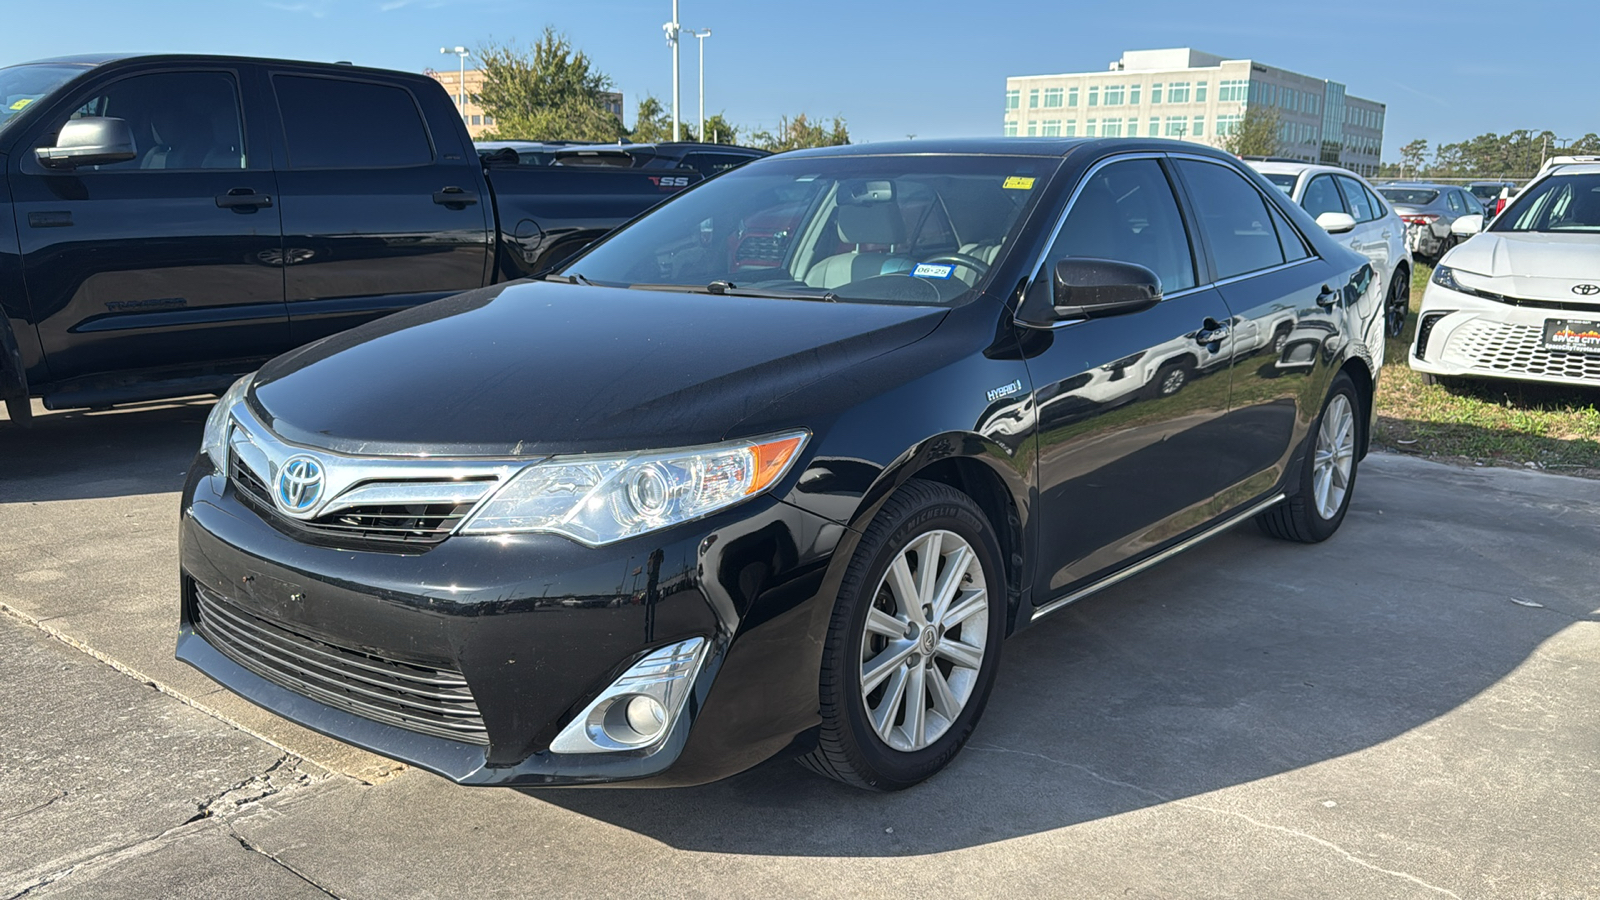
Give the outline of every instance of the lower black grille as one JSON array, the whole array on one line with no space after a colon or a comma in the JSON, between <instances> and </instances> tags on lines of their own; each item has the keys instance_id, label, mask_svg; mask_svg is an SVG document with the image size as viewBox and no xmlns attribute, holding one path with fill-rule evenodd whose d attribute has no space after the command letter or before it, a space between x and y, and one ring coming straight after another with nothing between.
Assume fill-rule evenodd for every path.
<instances>
[{"instance_id":1,"label":"lower black grille","mask_svg":"<svg viewBox=\"0 0 1600 900\"><path fill-rule=\"evenodd\" d=\"M259 514L283 530L300 537L345 547L401 551L422 549L445 540L473 506L474 502L362 506L349 508L308 520L291 519L280 514L265 483L247 466L242 464L236 454L231 454L229 464L233 485L241 498Z\"/></svg>"},{"instance_id":2,"label":"lower black grille","mask_svg":"<svg viewBox=\"0 0 1600 900\"><path fill-rule=\"evenodd\" d=\"M488 744L487 733L470 689L460 672L392 660L307 637L245 612L205 588L195 584L194 624L198 633L223 654L250 671L289 690L353 714L428 735L477 744Z\"/></svg>"}]
</instances>

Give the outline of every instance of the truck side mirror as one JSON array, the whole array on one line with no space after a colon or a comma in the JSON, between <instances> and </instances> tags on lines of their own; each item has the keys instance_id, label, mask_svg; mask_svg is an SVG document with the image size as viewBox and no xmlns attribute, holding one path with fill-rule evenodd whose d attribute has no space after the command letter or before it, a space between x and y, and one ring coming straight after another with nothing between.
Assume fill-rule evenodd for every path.
<instances>
[{"instance_id":1,"label":"truck side mirror","mask_svg":"<svg viewBox=\"0 0 1600 900\"><path fill-rule=\"evenodd\" d=\"M36 152L39 162L48 168L71 169L81 165L98 165L132 160L137 155L131 130L124 119L109 117L84 117L69 120L61 130L54 147L40 147Z\"/></svg>"}]
</instances>

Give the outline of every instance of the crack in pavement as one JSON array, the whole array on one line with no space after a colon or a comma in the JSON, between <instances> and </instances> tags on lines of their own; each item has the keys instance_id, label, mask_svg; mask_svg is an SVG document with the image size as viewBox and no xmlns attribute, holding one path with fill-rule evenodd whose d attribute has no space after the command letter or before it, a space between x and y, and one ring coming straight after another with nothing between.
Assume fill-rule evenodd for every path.
<instances>
[{"instance_id":1,"label":"crack in pavement","mask_svg":"<svg viewBox=\"0 0 1600 900\"><path fill-rule=\"evenodd\" d=\"M230 836L239 843L243 849L258 854L323 894L335 900L345 900L341 896L328 889L300 871L264 849L254 844L234 830L230 825L224 825Z\"/></svg>"},{"instance_id":2,"label":"crack in pavement","mask_svg":"<svg viewBox=\"0 0 1600 900\"><path fill-rule=\"evenodd\" d=\"M1264 822L1240 812L1210 806L1192 801L1165 796L1159 792L1138 785L1104 776L1081 764L1053 758L1043 754L995 746L987 746L968 743L967 749L988 752L1006 753L1033 757L1054 764L1075 769L1102 783L1131 790L1165 803L1209 813L1237 818L1257 827L1275 831L1297 838L1309 841L1338 853L1351 862L1368 869L1390 876L1403 879L1434 892L1460 900L1460 896L1451 890L1431 884L1409 873L1384 868L1360 857L1332 842L1304 831Z\"/></svg>"},{"instance_id":3,"label":"crack in pavement","mask_svg":"<svg viewBox=\"0 0 1600 900\"><path fill-rule=\"evenodd\" d=\"M0 823L11 821L44 809L68 796L68 792L61 789L56 789L52 797L30 808L13 813L0 819Z\"/></svg>"}]
</instances>

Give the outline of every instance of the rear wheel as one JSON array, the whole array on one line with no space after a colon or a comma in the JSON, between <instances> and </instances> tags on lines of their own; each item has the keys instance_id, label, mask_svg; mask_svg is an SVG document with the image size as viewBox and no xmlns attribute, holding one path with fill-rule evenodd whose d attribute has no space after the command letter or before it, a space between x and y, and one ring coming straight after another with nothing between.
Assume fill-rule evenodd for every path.
<instances>
[{"instance_id":1,"label":"rear wheel","mask_svg":"<svg viewBox=\"0 0 1600 900\"><path fill-rule=\"evenodd\" d=\"M1156 399L1172 396L1180 392L1191 381L1194 365L1187 358L1168 362L1162 365L1151 382L1148 390L1151 397Z\"/></svg>"},{"instance_id":2,"label":"rear wheel","mask_svg":"<svg viewBox=\"0 0 1600 900\"><path fill-rule=\"evenodd\" d=\"M1293 495L1257 517L1258 525L1264 533L1280 539L1311 543L1323 541L1337 531L1348 509L1355 483L1361 422L1361 401L1349 376L1341 372L1335 378L1321 414L1306 443L1306 457L1302 460L1300 484Z\"/></svg>"},{"instance_id":3,"label":"rear wheel","mask_svg":"<svg viewBox=\"0 0 1600 900\"><path fill-rule=\"evenodd\" d=\"M1397 269L1392 279L1386 306L1386 332L1390 338L1400 337L1409 314L1410 300L1410 280L1404 269Z\"/></svg>"},{"instance_id":4,"label":"rear wheel","mask_svg":"<svg viewBox=\"0 0 1600 900\"><path fill-rule=\"evenodd\" d=\"M1006 595L997 539L986 518L970 498L946 485L913 479L889 499L863 536L844 577L826 640L819 687L822 724L817 748L799 760L811 770L861 788L890 791L912 786L944 768L966 741L982 712L997 671L1004 621Z\"/></svg>"}]
</instances>

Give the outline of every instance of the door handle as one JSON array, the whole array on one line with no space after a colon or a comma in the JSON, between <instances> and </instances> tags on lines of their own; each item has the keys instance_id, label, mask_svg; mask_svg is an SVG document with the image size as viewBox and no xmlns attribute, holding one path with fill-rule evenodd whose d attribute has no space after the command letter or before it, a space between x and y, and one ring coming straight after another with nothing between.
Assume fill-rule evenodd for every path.
<instances>
[{"instance_id":1,"label":"door handle","mask_svg":"<svg viewBox=\"0 0 1600 900\"><path fill-rule=\"evenodd\" d=\"M1217 322L1214 318L1207 317L1204 321L1200 330L1195 333L1195 341L1200 344L1205 345L1216 343L1226 339L1230 335L1231 330L1229 325Z\"/></svg>"},{"instance_id":2,"label":"door handle","mask_svg":"<svg viewBox=\"0 0 1600 900\"><path fill-rule=\"evenodd\" d=\"M215 198L216 205L220 208L249 212L259 208L271 207L273 203L271 196L257 193L251 188L235 188L226 193Z\"/></svg>"},{"instance_id":3,"label":"door handle","mask_svg":"<svg viewBox=\"0 0 1600 900\"><path fill-rule=\"evenodd\" d=\"M1391 231L1387 229L1381 232L1381 237L1386 240L1391 239Z\"/></svg>"},{"instance_id":4,"label":"door handle","mask_svg":"<svg viewBox=\"0 0 1600 900\"><path fill-rule=\"evenodd\" d=\"M478 199L476 193L466 191L458 187L450 186L433 193L433 203L441 205L459 207L477 203Z\"/></svg>"},{"instance_id":5,"label":"door handle","mask_svg":"<svg viewBox=\"0 0 1600 900\"><path fill-rule=\"evenodd\" d=\"M1330 308L1334 306L1338 301L1339 293L1324 285L1321 292L1316 298L1315 302L1319 307Z\"/></svg>"}]
</instances>

